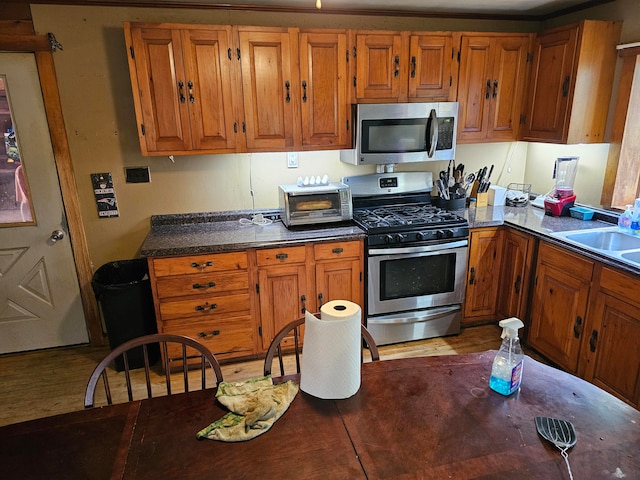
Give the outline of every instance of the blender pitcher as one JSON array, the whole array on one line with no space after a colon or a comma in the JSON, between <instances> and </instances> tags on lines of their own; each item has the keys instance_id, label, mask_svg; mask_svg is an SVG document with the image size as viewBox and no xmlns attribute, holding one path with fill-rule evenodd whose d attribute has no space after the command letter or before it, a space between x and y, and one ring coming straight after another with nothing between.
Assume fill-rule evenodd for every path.
<instances>
[{"instance_id":1,"label":"blender pitcher","mask_svg":"<svg viewBox=\"0 0 640 480\"><path fill-rule=\"evenodd\" d=\"M579 157L557 157L554 169L554 177L556 180L556 185L553 194L546 196L544 201L545 213L554 216L568 216L570 213L569 209L574 206L576 197L573 190Z\"/></svg>"}]
</instances>

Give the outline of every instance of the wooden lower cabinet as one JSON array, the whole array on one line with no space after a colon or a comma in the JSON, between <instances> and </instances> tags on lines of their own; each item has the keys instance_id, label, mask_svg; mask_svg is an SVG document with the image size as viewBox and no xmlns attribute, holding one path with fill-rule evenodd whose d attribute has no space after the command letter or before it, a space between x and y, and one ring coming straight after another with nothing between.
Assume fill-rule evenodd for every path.
<instances>
[{"instance_id":1,"label":"wooden lower cabinet","mask_svg":"<svg viewBox=\"0 0 640 480\"><path fill-rule=\"evenodd\" d=\"M256 353L257 333L255 327L250 291L248 255L246 251L188 256L152 258L148 260L156 313L156 319L159 332L185 335L197 339L203 343L221 360L226 360L250 356ZM173 352L169 351L169 357L173 356ZM175 352L178 357L182 352Z\"/></svg>"},{"instance_id":2,"label":"wooden lower cabinet","mask_svg":"<svg viewBox=\"0 0 640 480\"><path fill-rule=\"evenodd\" d=\"M470 234L467 268L467 278L463 320L463 324L468 324L495 319L498 292L500 264L502 257L502 227L490 227L472 230Z\"/></svg>"},{"instance_id":3,"label":"wooden lower cabinet","mask_svg":"<svg viewBox=\"0 0 640 480\"><path fill-rule=\"evenodd\" d=\"M319 310L322 304L335 299L347 300L362 305L363 293L363 242L359 240L352 241L319 243L303 246L256 250L256 260L258 275L258 284L256 289L259 297L262 347L266 351L273 338L284 325L304 315L305 311L315 312ZM284 339L285 347L294 340Z\"/></svg>"},{"instance_id":4,"label":"wooden lower cabinet","mask_svg":"<svg viewBox=\"0 0 640 480\"><path fill-rule=\"evenodd\" d=\"M538 255L532 300L530 326L528 334L528 343L543 355L567 371L576 373L581 342L589 297L594 266L594 262L560 247L554 246L545 242L541 242Z\"/></svg>"},{"instance_id":5,"label":"wooden lower cabinet","mask_svg":"<svg viewBox=\"0 0 640 480\"><path fill-rule=\"evenodd\" d=\"M503 260L500 267L497 309L498 319L516 317L525 320L528 316L527 307L530 285L530 277L535 246L535 240L531 235L506 227L503 231L503 243L502 252Z\"/></svg>"},{"instance_id":6,"label":"wooden lower cabinet","mask_svg":"<svg viewBox=\"0 0 640 480\"><path fill-rule=\"evenodd\" d=\"M640 296L640 279L604 266L601 271L598 291L591 302L581 352L580 376L636 407L640 409Z\"/></svg>"}]
</instances>

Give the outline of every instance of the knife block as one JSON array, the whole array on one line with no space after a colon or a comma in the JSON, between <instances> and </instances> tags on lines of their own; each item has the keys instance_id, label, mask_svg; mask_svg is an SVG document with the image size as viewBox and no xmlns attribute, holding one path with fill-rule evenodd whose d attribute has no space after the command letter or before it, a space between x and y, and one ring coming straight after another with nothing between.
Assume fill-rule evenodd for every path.
<instances>
[{"instance_id":1,"label":"knife block","mask_svg":"<svg viewBox=\"0 0 640 480\"><path fill-rule=\"evenodd\" d=\"M488 206L488 199L489 195L487 191L483 193L477 193L476 196L476 207L484 207Z\"/></svg>"}]
</instances>

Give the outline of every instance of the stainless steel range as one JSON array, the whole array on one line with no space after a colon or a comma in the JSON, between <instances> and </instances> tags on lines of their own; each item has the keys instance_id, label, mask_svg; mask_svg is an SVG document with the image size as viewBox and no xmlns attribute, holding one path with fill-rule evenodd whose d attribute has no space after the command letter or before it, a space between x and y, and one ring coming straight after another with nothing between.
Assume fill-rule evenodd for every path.
<instances>
[{"instance_id":1,"label":"stainless steel range","mask_svg":"<svg viewBox=\"0 0 640 480\"><path fill-rule=\"evenodd\" d=\"M365 309L366 325L378 345L396 343L459 333L464 295L467 251L469 231L468 222L464 217L431 205L432 176L430 172L397 172L346 177L341 180L350 186L353 200L353 220L367 232L365 269L367 282Z\"/></svg>"}]
</instances>

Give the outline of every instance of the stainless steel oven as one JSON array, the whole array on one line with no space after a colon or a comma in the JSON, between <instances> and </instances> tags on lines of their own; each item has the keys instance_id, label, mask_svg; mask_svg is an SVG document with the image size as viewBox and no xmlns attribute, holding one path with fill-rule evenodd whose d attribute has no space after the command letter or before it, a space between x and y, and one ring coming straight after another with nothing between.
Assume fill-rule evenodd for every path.
<instances>
[{"instance_id":1,"label":"stainless steel oven","mask_svg":"<svg viewBox=\"0 0 640 480\"><path fill-rule=\"evenodd\" d=\"M437 242L432 244L385 248L369 248L367 252L367 326L378 344L385 344L459 333L462 312L461 305L464 299L466 262L468 239L446 242Z\"/></svg>"},{"instance_id":2,"label":"stainless steel oven","mask_svg":"<svg viewBox=\"0 0 640 480\"><path fill-rule=\"evenodd\" d=\"M459 212L451 212L432 206L430 193L433 187L432 174L428 172L390 172L390 173L345 177L341 180L351 188L353 201L353 219L366 233L366 299L364 308L367 327L378 345L383 345L459 333L465 289L466 263L469 231L468 222Z\"/></svg>"}]
</instances>

